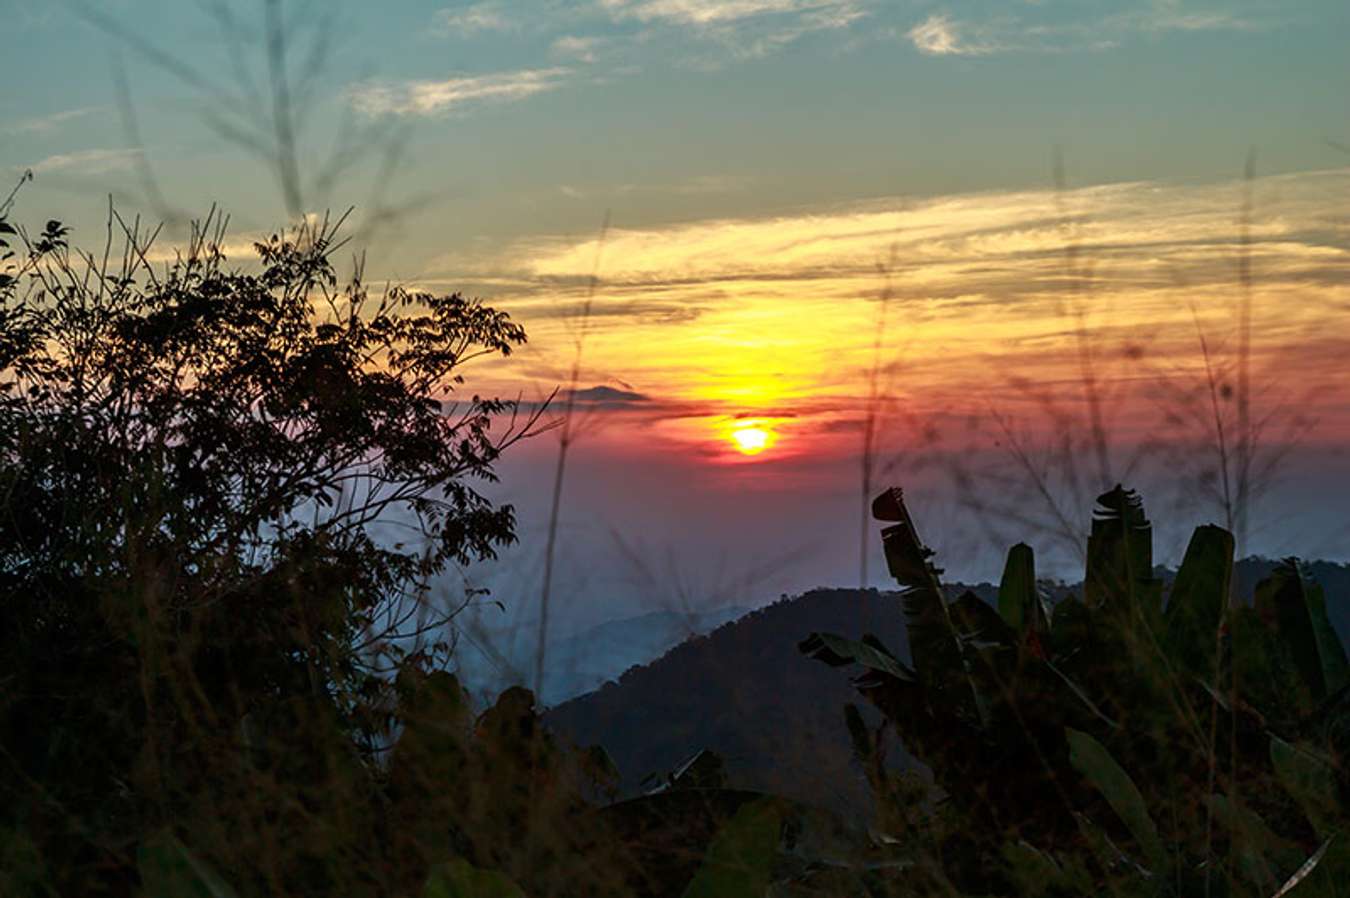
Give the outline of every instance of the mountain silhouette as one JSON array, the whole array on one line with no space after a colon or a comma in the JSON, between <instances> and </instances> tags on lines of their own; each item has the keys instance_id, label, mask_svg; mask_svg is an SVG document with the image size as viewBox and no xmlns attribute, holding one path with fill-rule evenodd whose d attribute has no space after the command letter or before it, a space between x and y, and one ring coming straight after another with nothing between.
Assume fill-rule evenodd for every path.
<instances>
[{"instance_id":1,"label":"mountain silhouette","mask_svg":"<svg viewBox=\"0 0 1350 898\"><path fill-rule=\"evenodd\" d=\"M909 656L898 592L819 589L758 609L707 634L683 642L652 663L632 668L596 691L564 703L548 711L545 718L554 731L578 744L603 744L620 768L622 794L640 792L646 779L668 774L701 749L711 749L723 758L729 786L766 791L823 806L856 811L870 802L864 780L854 767L843 715L844 704L859 701L847 678L801 655L796 644L813 630L829 630L856 637L872 631L903 659ZM864 708L870 722L880 719Z\"/></svg>"},{"instance_id":2,"label":"mountain silhouette","mask_svg":"<svg viewBox=\"0 0 1350 898\"><path fill-rule=\"evenodd\" d=\"M796 644L813 631L828 631L852 638L871 632L904 662L910 657L899 593L851 589L817 589L793 598L786 597L679 645L648 664L628 669L618 680L550 709L545 718L554 731L579 745L602 744L614 759L621 773L620 794L634 795L677 768L701 750L709 749L723 758L728 786L771 792L852 814L864 813L872 805L868 789L854 760L843 716L844 704L855 702L873 727L880 719L840 672L802 656ZM1332 624L1344 640L1350 637L1350 565L1314 561L1305 569L1323 587ZM1249 558L1235 565L1237 595L1249 603L1256 583L1274 570L1274 560ZM987 584L946 586L949 599L969 589L988 602L996 602L997 587ZM1048 588L1052 602L1077 591L1076 585L1056 585ZM891 762L900 766L913 763L901 747L892 741ZM1158 575L1169 581L1174 572L1160 568Z\"/></svg>"}]
</instances>

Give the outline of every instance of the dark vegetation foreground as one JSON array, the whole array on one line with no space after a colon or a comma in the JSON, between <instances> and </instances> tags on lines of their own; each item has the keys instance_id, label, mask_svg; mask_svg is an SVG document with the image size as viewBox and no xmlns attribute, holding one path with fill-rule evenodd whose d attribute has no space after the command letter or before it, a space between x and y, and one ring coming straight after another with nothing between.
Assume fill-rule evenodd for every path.
<instances>
[{"instance_id":1,"label":"dark vegetation foreground","mask_svg":"<svg viewBox=\"0 0 1350 898\"><path fill-rule=\"evenodd\" d=\"M779 895L1350 895L1345 756L1350 743L1350 667L1319 587L1295 559L1276 565L1249 595L1234 586L1233 536L1215 526L1197 528L1170 589L1154 573L1151 529L1138 495L1117 486L1098 499L1081 593L1048 603L1029 546L1012 547L994 605L968 592L950 600L898 489L882 493L874 507L903 617L877 598L875 631L856 640L820 630L734 650L773 657L778 690L833 678L843 692L812 712L812 725L848 734L851 759L815 767L820 784L846 796L864 782L875 815L864 820L851 799L829 810L778 795L771 780L755 791L733 788L736 760L704 752L623 801L639 771L618 771L603 748L578 748L549 733L529 691L511 688L479 715L446 667L451 646L437 641L457 606L436 606L429 586L444 570L488 557L514 538L514 514L476 492L504 450L539 424L506 402L463 394L462 366L478 356L510 353L526 336L505 314L464 298L394 290L372 297L358 278L340 284L328 259L337 245L327 224L262 244L257 272L227 269L217 230L201 229L168 266L151 266L148 238L126 225L94 256L71 251L59 222L32 236L0 221L0 895L740 896ZM811 747L793 738L806 721L785 713L739 744L742 755ZM736 727L712 682L672 683L670 700L710 711L712 726ZM375 526L396 510L417 522L405 539L390 540ZM890 763L901 749L925 765L931 780ZM646 725L638 708L624 726L638 737Z\"/></svg>"}]
</instances>

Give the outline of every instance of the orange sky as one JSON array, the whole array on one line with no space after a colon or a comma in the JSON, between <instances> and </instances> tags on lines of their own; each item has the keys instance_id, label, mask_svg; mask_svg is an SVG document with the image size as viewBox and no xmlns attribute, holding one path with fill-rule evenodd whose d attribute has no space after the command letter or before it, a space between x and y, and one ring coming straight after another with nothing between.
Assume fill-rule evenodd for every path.
<instances>
[{"instance_id":1,"label":"orange sky","mask_svg":"<svg viewBox=\"0 0 1350 898\"><path fill-rule=\"evenodd\" d=\"M1350 430L1340 363L1350 343L1344 199L1350 198L1350 169L1206 184L1125 183L1067 191L990 192L917 201L882 200L759 219L697 220L657 229L610 228L604 239L523 239L485 257L444 256L430 263L422 283L480 292L527 324L532 347L491 376L503 389L533 380L536 392L565 379L581 335L581 388L607 387L599 411L645 421L650 427L606 439L666 440L721 461L762 463L786 455L856 455L857 423L866 415L874 368L888 419L921 419L928 428L1001 414L1032 430L1049 425L1040 394L1057 395L1070 409L1083 406L1083 354L1102 385L1113 434L1123 443L1166 428L1169 407L1206 395L1202 334L1218 381L1234 381L1242 203L1250 190L1254 378L1262 414L1280 408L1318 420L1302 437L1322 444L1344 442ZM754 418L773 443L751 456L740 453L732 434ZM598 275L589 320L580 318L593 271Z\"/></svg>"}]
</instances>

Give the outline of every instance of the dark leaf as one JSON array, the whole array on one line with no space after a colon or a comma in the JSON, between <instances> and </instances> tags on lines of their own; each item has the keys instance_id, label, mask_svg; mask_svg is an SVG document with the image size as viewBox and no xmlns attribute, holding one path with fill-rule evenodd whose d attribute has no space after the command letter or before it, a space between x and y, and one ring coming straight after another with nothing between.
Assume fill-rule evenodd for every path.
<instances>
[{"instance_id":1,"label":"dark leaf","mask_svg":"<svg viewBox=\"0 0 1350 898\"><path fill-rule=\"evenodd\" d=\"M1169 657L1183 671L1197 677L1212 678L1215 669L1219 630L1228 601L1231 584L1234 544L1233 536L1221 527L1209 525L1197 528L1192 536L1173 586L1164 615L1164 639Z\"/></svg>"}]
</instances>

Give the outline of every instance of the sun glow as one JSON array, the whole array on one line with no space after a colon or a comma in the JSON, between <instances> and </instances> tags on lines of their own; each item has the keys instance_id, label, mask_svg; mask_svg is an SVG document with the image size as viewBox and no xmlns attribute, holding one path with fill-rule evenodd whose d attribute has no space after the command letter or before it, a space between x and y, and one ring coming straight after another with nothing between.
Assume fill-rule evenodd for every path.
<instances>
[{"instance_id":1,"label":"sun glow","mask_svg":"<svg viewBox=\"0 0 1350 898\"><path fill-rule=\"evenodd\" d=\"M738 451L746 455L757 455L770 448L777 438L774 433L757 422L744 422L734 427L730 433L730 438Z\"/></svg>"}]
</instances>

